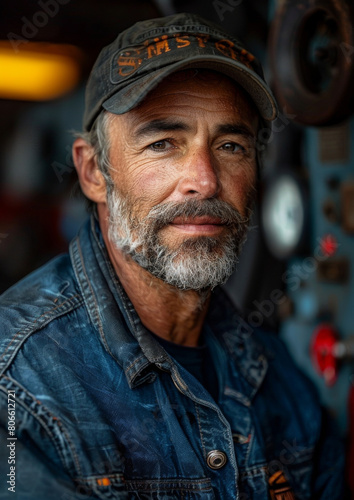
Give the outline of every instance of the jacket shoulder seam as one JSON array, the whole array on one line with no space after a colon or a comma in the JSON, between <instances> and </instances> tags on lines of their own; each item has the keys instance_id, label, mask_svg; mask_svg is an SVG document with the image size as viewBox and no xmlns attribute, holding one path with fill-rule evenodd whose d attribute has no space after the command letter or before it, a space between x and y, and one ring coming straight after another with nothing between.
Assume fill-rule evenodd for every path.
<instances>
[{"instance_id":1,"label":"jacket shoulder seam","mask_svg":"<svg viewBox=\"0 0 354 500\"><path fill-rule=\"evenodd\" d=\"M70 306L77 307L83 302L83 300L80 294L75 294L54 307L48 310L43 313L33 321L20 330L15 333L10 340L0 357L0 374L2 374L7 368L16 355L19 349L29 336L53 320L66 313L70 310Z\"/></svg>"}]
</instances>

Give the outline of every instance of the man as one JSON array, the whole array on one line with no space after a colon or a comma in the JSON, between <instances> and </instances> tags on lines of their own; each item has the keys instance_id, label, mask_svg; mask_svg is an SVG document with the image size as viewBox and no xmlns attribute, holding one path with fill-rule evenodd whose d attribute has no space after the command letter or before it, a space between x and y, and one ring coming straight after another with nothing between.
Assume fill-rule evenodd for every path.
<instances>
[{"instance_id":1,"label":"man","mask_svg":"<svg viewBox=\"0 0 354 500\"><path fill-rule=\"evenodd\" d=\"M314 391L305 378L297 371L280 341L272 335L246 327L220 289L214 289L231 275L246 234L256 188L260 132L276 117L276 105L256 59L238 43L215 26L194 15L180 14L135 24L101 52L88 81L83 134L74 142L73 155L82 191L91 204L93 215L70 246L70 255L60 256L5 293L1 299L2 319L1 361L4 439L1 462L2 480L8 479L3 497L14 482L21 499L125 498L130 499L193 499L342 498L342 449L326 427ZM7 414L8 394L16 405L16 413Z\"/></svg>"}]
</instances>

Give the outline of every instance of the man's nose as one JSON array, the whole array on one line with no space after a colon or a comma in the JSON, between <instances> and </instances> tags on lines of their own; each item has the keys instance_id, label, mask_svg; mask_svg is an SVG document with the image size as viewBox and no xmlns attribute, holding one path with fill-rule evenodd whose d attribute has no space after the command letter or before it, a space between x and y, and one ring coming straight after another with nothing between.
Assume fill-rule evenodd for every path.
<instances>
[{"instance_id":1,"label":"man's nose","mask_svg":"<svg viewBox=\"0 0 354 500\"><path fill-rule=\"evenodd\" d=\"M202 147L204 148L199 148L190 153L187 158L184 159L183 172L178 186L180 193L184 197L211 198L216 196L220 190L220 184L218 171L215 160L209 148Z\"/></svg>"}]
</instances>

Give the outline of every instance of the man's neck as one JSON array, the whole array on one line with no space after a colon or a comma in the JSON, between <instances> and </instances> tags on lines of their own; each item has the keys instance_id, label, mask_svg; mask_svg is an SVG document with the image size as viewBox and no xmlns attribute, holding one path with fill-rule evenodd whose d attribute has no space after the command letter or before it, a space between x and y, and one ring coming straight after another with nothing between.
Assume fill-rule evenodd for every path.
<instances>
[{"instance_id":1,"label":"man's neck","mask_svg":"<svg viewBox=\"0 0 354 500\"><path fill-rule=\"evenodd\" d=\"M178 344L188 346L197 346L210 300L210 291L200 292L191 290L185 291L180 290L160 280L144 269L131 258L116 248L109 240L106 224L101 220L101 227L103 236L110 259L119 279L135 309L145 327L157 335L165 339Z\"/></svg>"}]
</instances>

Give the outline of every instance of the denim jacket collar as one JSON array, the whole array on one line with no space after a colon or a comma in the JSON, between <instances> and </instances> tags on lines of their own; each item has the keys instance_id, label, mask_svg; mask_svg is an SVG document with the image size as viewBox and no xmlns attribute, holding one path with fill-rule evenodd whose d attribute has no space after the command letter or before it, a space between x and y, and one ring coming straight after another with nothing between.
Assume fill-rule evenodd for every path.
<instances>
[{"instance_id":1,"label":"denim jacket collar","mask_svg":"<svg viewBox=\"0 0 354 500\"><path fill-rule=\"evenodd\" d=\"M214 326L218 329L214 333L214 337L224 344L224 348L233 360L242 379L240 395L239 400L248 404L252 400L259 388L266 374L268 367L268 363L267 358L271 358L273 353L263 347L256 339L255 331L241 319L225 292L219 288L213 295L208 313L206 317L206 323L212 330Z\"/></svg>"},{"instance_id":2,"label":"denim jacket collar","mask_svg":"<svg viewBox=\"0 0 354 500\"><path fill-rule=\"evenodd\" d=\"M171 359L160 345L148 332L142 323L120 282L109 259L98 223L93 215L83 227L70 246L70 255L75 274L85 301L87 310L105 348L123 369L131 389L145 382L151 382L156 376L156 367L165 371L171 371L173 363ZM222 291L214 291L206 320L207 328L212 331L215 325L215 337L221 341L234 360L240 373L244 379L242 386L244 395L247 399L252 399L262 382L267 370L267 362L261 347L249 332L242 327L240 319Z\"/></svg>"}]
</instances>

